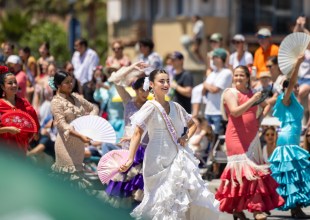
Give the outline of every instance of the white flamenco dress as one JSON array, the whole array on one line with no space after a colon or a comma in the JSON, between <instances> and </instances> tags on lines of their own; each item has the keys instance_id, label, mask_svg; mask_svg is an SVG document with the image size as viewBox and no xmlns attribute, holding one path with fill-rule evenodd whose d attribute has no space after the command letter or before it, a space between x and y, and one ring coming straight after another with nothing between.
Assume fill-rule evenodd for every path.
<instances>
[{"instance_id":1,"label":"white flamenco dress","mask_svg":"<svg viewBox=\"0 0 310 220\"><path fill-rule=\"evenodd\" d=\"M172 122L176 136L180 137L184 131L184 126L191 118L179 104L170 101L170 113L164 118L162 113L163 109L159 103L155 101L147 101L140 110L131 117L132 126L138 126L149 133L149 142L146 148L143 166L144 190L144 198L140 205L134 209L131 215L137 219L170 220L184 219L197 220L205 219L212 220L216 220L220 217L218 212L219 203L215 198L213 193L208 190L206 182L202 179L199 173L198 166L199 161L194 157L192 151L187 147L183 147L176 144L168 124L167 123L167 117Z\"/></svg>"}]
</instances>

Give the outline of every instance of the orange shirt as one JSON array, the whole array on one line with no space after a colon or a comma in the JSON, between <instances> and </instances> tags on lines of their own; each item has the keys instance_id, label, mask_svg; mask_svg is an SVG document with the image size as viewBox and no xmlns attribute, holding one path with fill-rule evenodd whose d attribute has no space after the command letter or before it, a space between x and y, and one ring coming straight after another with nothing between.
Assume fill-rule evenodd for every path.
<instances>
[{"instance_id":1,"label":"orange shirt","mask_svg":"<svg viewBox=\"0 0 310 220\"><path fill-rule=\"evenodd\" d=\"M256 66L257 70L256 78L257 77L258 79L260 72L267 71L268 71L267 67L266 66L267 61L270 56L277 56L278 54L279 48L277 45L273 44L265 51L263 51L262 47L260 47L255 51L254 58L254 64L252 65Z\"/></svg>"}]
</instances>

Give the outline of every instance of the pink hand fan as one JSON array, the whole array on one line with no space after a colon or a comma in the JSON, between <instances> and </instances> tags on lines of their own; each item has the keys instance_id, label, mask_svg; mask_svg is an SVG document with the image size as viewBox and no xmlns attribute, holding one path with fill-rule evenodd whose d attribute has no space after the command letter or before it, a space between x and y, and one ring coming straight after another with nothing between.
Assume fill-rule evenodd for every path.
<instances>
[{"instance_id":1,"label":"pink hand fan","mask_svg":"<svg viewBox=\"0 0 310 220\"><path fill-rule=\"evenodd\" d=\"M129 155L129 151L127 150L112 150L103 156L100 160L98 164L97 169L98 175L102 183L105 184L109 182L119 171L120 166L125 163L127 162Z\"/></svg>"}]
</instances>

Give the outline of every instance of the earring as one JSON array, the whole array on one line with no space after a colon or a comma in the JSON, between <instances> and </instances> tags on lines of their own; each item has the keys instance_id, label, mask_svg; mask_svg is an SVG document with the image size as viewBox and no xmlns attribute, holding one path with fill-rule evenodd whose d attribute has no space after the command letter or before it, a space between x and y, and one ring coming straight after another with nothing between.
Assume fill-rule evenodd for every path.
<instances>
[{"instance_id":1,"label":"earring","mask_svg":"<svg viewBox=\"0 0 310 220\"><path fill-rule=\"evenodd\" d=\"M2 97L5 97L5 92L3 90Z\"/></svg>"}]
</instances>

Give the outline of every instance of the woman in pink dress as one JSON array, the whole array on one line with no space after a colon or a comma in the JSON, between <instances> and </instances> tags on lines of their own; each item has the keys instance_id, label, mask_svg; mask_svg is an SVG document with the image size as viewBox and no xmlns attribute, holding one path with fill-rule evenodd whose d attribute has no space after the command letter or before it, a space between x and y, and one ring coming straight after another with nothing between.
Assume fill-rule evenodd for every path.
<instances>
[{"instance_id":1,"label":"woman in pink dress","mask_svg":"<svg viewBox=\"0 0 310 220\"><path fill-rule=\"evenodd\" d=\"M247 210L254 213L254 219L266 219L266 215L262 212L266 212L282 205L284 201L276 192L277 184L271 176L267 165L263 165L263 161L258 133L259 125L259 119L268 113L270 106L263 102L259 106L254 104L263 96L261 92L253 94L249 87L250 83L250 74L248 68L244 66L239 66L235 68L233 78L235 88L230 88L224 91L222 99L228 118L228 122L226 132L226 143L228 162L226 167L222 174L221 178L222 182L217 192L216 197L220 202L220 210L233 214L235 220L240 219L242 220L247 219L242 211ZM259 111L262 107L264 111Z\"/></svg>"}]
</instances>

